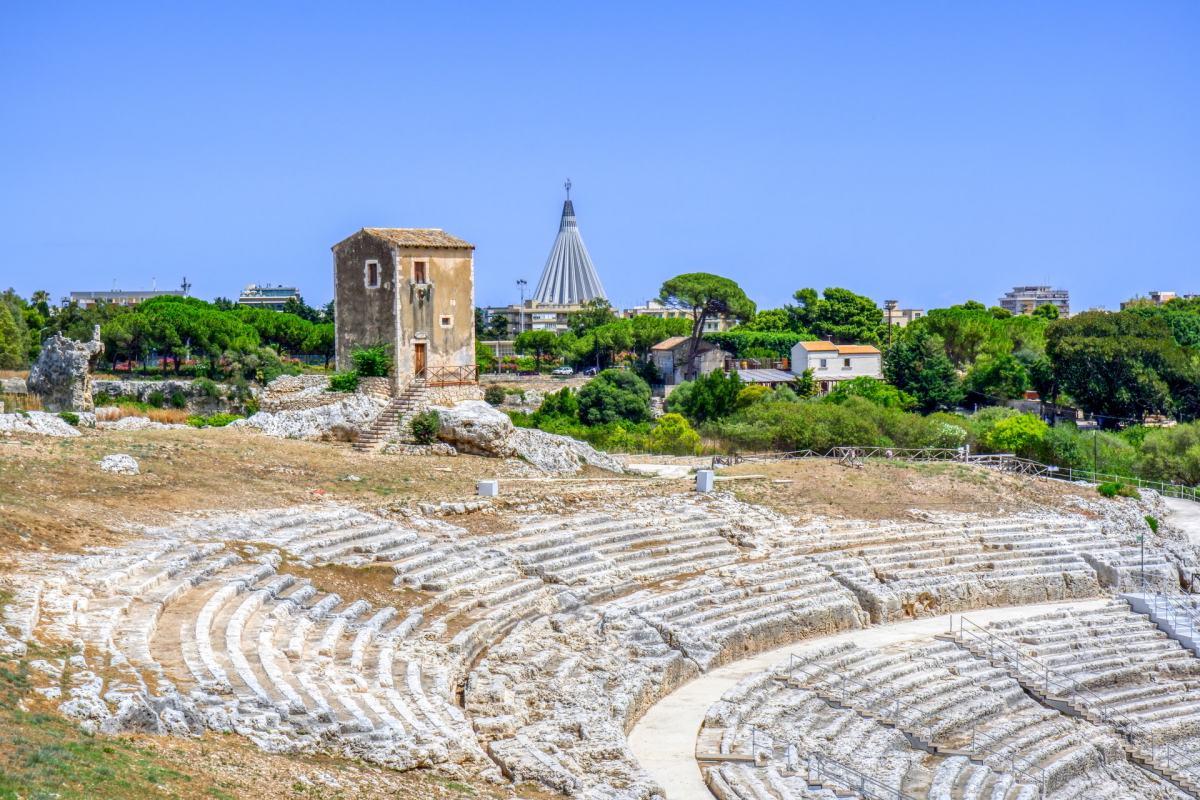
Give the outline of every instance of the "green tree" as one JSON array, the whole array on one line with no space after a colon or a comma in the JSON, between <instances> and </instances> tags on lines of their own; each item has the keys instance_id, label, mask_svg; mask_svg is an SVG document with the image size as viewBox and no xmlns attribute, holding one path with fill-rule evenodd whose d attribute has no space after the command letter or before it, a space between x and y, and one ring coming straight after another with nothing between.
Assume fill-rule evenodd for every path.
<instances>
[{"instance_id":1,"label":"green tree","mask_svg":"<svg viewBox=\"0 0 1200 800\"><path fill-rule=\"evenodd\" d=\"M724 314L741 321L751 318L756 312L755 305L735 282L727 278L708 273L697 272L678 275L664 282L660 290L660 300L667 305L687 308L691 310L693 324L689 344L685 377L693 377L695 373L695 360L699 341L704 331L704 324L711 317Z\"/></svg>"},{"instance_id":2,"label":"green tree","mask_svg":"<svg viewBox=\"0 0 1200 800\"><path fill-rule=\"evenodd\" d=\"M977 360L964 381L964 389L986 396L1007 399L1021 398L1030 384L1030 377L1024 364L1015 356L1006 353L995 357L983 356Z\"/></svg>"},{"instance_id":3,"label":"green tree","mask_svg":"<svg viewBox=\"0 0 1200 800\"><path fill-rule=\"evenodd\" d=\"M1047 303L1037 307L1032 313L1032 316L1050 321L1057 320L1060 315L1059 309L1053 304Z\"/></svg>"},{"instance_id":4,"label":"green tree","mask_svg":"<svg viewBox=\"0 0 1200 800\"><path fill-rule=\"evenodd\" d=\"M0 301L0 369L17 369L25 366L28 349L28 342L16 322L9 304Z\"/></svg>"},{"instance_id":5,"label":"green tree","mask_svg":"<svg viewBox=\"0 0 1200 800\"><path fill-rule=\"evenodd\" d=\"M892 385L916 398L919 409L926 412L942 409L951 409L961 401L963 394L959 380L953 365L945 353L944 344L939 337L931 333L922 326L911 327L888 348L883 365L885 376Z\"/></svg>"},{"instance_id":6,"label":"green tree","mask_svg":"<svg viewBox=\"0 0 1200 800\"><path fill-rule=\"evenodd\" d=\"M649 404L651 393L649 385L634 373L629 371L609 369L602 372L582 387L578 394L579 418L585 424L595 426L621 421L643 422L649 419Z\"/></svg>"},{"instance_id":7,"label":"green tree","mask_svg":"<svg viewBox=\"0 0 1200 800\"><path fill-rule=\"evenodd\" d=\"M647 443L652 452L680 455L695 455L700 449L700 436L681 414L668 413L659 418L649 435Z\"/></svg>"},{"instance_id":8,"label":"green tree","mask_svg":"<svg viewBox=\"0 0 1200 800\"><path fill-rule=\"evenodd\" d=\"M787 309L793 321L792 330L809 332L819 338L841 343L880 343L883 330L883 311L869 298L843 288L832 287L824 289L823 296L819 297L815 289L807 288L796 291L793 297L798 304Z\"/></svg>"},{"instance_id":9,"label":"green tree","mask_svg":"<svg viewBox=\"0 0 1200 800\"><path fill-rule=\"evenodd\" d=\"M482 373L486 372L490 372L495 369L497 362L495 354L490 347L477 340L475 344L476 364L478 372Z\"/></svg>"},{"instance_id":10,"label":"green tree","mask_svg":"<svg viewBox=\"0 0 1200 800\"><path fill-rule=\"evenodd\" d=\"M614 309L605 298L594 298L584 304L579 311L571 313L568 317L568 328L577 336L583 336L595 328L608 324L617 319Z\"/></svg>"},{"instance_id":11,"label":"green tree","mask_svg":"<svg viewBox=\"0 0 1200 800\"><path fill-rule=\"evenodd\" d=\"M753 317L738 327L738 330L762 332L796 332L793 328L793 319L786 308L759 310Z\"/></svg>"},{"instance_id":12,"label":"green tree","mask_svg":"<svg viewBox=\"0 0 1200 800\"><path fill-rule=\"evenodd\" d=\"M308 334L303 344L303 349L306 353L323 356L324 360L324 365L327 370L331 360L336 352L335 328L333 322L323 322L311 326Z\"/></svg>"},{"instance_id":13,"label":"green tree","mask_svg":"<svg viewBox=\"0 0 1200 800\"><path fill-rule=\"evenodd\" d=\"M1200 383L1195 354L1182 347L1174 340L1169 325L1161 318L1126 312L1114 313L1086 312L1074 317L1053 322L1047 334L1047 355L1052 363L1056 385L1086 411L1109 418L1101 422L1107 425L1124 418L1142 419L1149 413L1175 413L1191 417L1200 412Z\"/></svg>"},{"instance_id":14,"label":"green tree","mask_svg":"<svg viewBox=\"0 0 1200 800\"><path fill-rule=\"evenodd\" d=\"M790 389L798 398L802 399L813 398L818 394L819 388L815 379L813 369L811 368L805 370L793 380Z\"/></svg>"},{"instance_id":15,"label":"green tree","mask_svg":"<svg viewBox=\"0 0 1200 800\"><path fill-rule=\"evenodd\" d=\"M514 342L514 348L517 353L524 354L533 353L537 364L540 366L545 355L552 355L558 353L559 343L557 335L553 331L545 330L529 330L518 334Z\"/></svg>"},{"instance_id":16,"label":"green tree","mask_svg":"<svg viewBox=\"0 0 1200 800\"><path fill-rule=\"evenodd\" d=\"M645 315L633 317L630 321L630 330L632 337L632 348L639 357L645 357L652 346L666 339L677 336L686 336L690 334L691 324L689 320L681 318L664 318Z\"/></svg>"}]
</instances>

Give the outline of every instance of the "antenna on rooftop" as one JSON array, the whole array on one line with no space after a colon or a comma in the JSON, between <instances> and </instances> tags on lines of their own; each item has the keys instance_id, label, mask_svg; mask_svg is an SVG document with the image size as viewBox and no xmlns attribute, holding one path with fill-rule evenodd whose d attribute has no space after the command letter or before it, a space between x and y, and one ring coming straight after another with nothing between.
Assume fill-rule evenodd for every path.
<instances>
[{"instance_id":1,"label":"antenna on rooftop","mask_svg":"<svg viewBox=\"0 0 1200 800\"><path fill-rule=\"evenodd\" d=\"M151 291L156 291L156 277L152 277L152 282Z\"/></svg>"},{"instance_id":2,"label":"antenna on rooftop","mask_svg":"<svg viewBox=\"0 0 1200 800\"><path fill-rule=\"evenodd\" d=\"M564 183L564 187L566 191L566 195L568 200L570 199L570 192L572 187L572 183L569 176Z\"/></svg>"},{"instance_id":3,"label":"antenna on rooftop","mask_svg":"<svg viewBox=\"0 0 1200 800\"><path fill-rule=\"evenodd\" d=\"M187 280L186 276L183 276L181 284L181 288L183 296L187 296L192 286Z\"/></svg>"}]
</instances>

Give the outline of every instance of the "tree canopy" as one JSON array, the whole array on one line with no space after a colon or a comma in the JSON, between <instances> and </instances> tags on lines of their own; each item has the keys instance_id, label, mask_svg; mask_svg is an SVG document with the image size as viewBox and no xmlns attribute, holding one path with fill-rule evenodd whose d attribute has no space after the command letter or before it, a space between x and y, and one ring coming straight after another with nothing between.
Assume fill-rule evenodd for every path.
<instances>
[{"instance_id":1,"label":"tree canopy","mask_svg":"<svg viewBox=\"0 0 1200 800\"><path fill-rule=\"evenodd\" d=\"M664 282L660 290L660 298L664 304L683 307L691 310L693 320L686 375L694 376L697 347L707 319L713 316L723 314L741 321L749 319L756 313L756 306L735 282L727 278L709 273L697 272L678 275Z\"/></svg>"},{"instance_id":2,"label":"tree canopy","mask_svg":"<svg viewBox=\"0 0 1200 800\"><path fill-rule=\"evenodd\" d=\"M792 330L809 332L819 339L842 343L880 343L883 330L883 312L872 299L843 288L832 287L825 289L820 297L815 289L807 288L798 290L793 294L797 304L786 309L793 319Z\"/></svg>"}]
</instances>

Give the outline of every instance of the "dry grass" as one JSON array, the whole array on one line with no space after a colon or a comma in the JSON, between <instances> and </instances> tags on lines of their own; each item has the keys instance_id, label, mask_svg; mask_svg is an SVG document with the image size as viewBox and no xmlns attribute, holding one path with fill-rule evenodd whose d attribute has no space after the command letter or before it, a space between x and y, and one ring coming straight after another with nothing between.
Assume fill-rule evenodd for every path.
<instances>
[{"instance_id":1,"label":"dry grass","mask_svg":"<svg viewBox=\"0 0 1200 800\"><path fill-rule=\"evenodd\" d=\"M98 406L95 411L97 421L116 421L126 417L144 417L156 422L167 424L185 424L191 415L186 409L162 408L143 409L137 406L129 405L116 405L114 406Z\"/></svg>"},{"instance_id":2,"label":"dry grass","mask_svg":"<svg viewBox=\"0 0 1200 800\"><path fill-rule=\"evenodd\" d=\"M5 412L22 411L38 411L43 410L43 407L40 396L32 393L6 393L0 395L0 399L4 404Z\"/></svg>"},{"instance_id":3,"label":"dry grass","mask_svg":"<svg viewBox=\"0 0 1200 800\"><path fill-rule=\"evenodd\" d=\"M957 513L1002 514L1061 506L1062 496L1079 493L1077 487L1062 482L1007 475L976 467L950 463L871 462L861 467L852 467L819 458L775 463L747 463L719 471L718 475L764 475L764 479L718 483L718 488L728 488L744 501L763 505L800 520L821 516L869 519L906 519L912 509Z\"/></svg>"},{"instance_id":4,"label":"dry grass","mask_svg":"<svg viewBox=\"0 0 1200 800\"><path fill-rule=\"evenodd\" d=\"M185 409L176 409L172 408L156 409L152 408L147 413L148 418L155 422L167 424L185 424L192 414Z\"/></svg>"},{"instance_id":5,"label":"dry grass","mask_svg":"<svg viewBox=\"0 0 1200 800\"><path fill-rule=\"evenodd\" d=\"M27 379L29 374L29 370L8 370L0 369L0 378L18 378Z\"/></svg>"}]
</instances>

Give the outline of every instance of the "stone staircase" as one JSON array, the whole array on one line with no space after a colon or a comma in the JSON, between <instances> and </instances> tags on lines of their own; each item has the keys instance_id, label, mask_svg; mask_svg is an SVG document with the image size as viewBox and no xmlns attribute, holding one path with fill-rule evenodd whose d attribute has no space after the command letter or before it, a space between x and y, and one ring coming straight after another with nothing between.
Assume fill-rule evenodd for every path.
<instances>
[{"instance_id":1,"label":"stone staircase","mask_svg":"<svg viewBox=\"0 0 1200 800\"><path fill-rule=\"evenodd\" d=\"M411 440L411 432L407 430L407 424L420 408L426 389L425 379L414 379L398 397L392 399L366 430L360 434L353 447L357 452L374 452L395 435L401 441Z\"/></svg>"}]
</instances>

